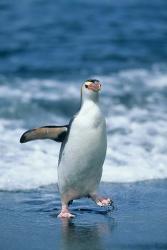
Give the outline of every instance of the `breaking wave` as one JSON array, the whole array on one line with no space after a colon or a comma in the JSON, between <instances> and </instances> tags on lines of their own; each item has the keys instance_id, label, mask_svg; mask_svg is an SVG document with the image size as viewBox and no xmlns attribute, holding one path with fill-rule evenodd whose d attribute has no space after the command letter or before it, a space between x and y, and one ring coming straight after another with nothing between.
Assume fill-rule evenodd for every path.
<instances>
[{"instance_id":1,"label":"breaking wave","mask_svg":"<svg viewBox=\"0 0 167 250\"><path fill-rule=\"evenodd\" d=\"M154 67L150 70L141 69L122 71L114 74L109 77L101 76L94 76L104 82L101 100L103 110L107 120L108 136L108 145L106 161L105 161L102 181L107 182L133 182L154 179L162 179L167 178L167 118L166 114L167 104L167 72L165 68ZM0 190L25 190L37 188L44 185L48 185L57 182L57 174L56 169L58 158L60 144L50 141L37 141L22 145L18 143L22 133L27 129L38 126L50 124L64 124L68 123L71 116L77 111L79 104L80 86L80 82L61 82L54 79L19 79L21 78L10 79L0 76L0 132L1 136L0 145Z\"/></svg>"}]
</instances>

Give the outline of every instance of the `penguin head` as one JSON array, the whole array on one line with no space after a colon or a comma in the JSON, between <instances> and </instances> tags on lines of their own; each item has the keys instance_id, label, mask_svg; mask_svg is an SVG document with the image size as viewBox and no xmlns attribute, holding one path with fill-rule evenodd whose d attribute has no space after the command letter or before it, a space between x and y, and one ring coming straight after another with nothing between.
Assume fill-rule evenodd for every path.
<instances>
[{"instance_id":1,"label":"penguin head","mask_svg":"<svg viewBox=\"0 0 167 250\"><path fill-rule=\"evenodd\" d=\"M93 79L88 79L90 80L86 80L83 84L81 90L82 99L84 100L87 99L95 101L98 101L99 93L99 92L101 89L101 84L99 80Z\"/></svg>"}]
</instances>

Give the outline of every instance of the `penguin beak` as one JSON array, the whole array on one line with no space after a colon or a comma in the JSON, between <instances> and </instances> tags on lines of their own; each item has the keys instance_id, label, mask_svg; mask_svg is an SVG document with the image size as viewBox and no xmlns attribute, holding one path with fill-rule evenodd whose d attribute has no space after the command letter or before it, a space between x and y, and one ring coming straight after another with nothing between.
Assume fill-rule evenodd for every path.
<instances>
[{"instance_id":1,"label":"penguin beak","mask_svg":"<svg viewBox=\"0 0 167 250\"><path fill-rule=\"evenodd\" d=\"M101 83L97 82L99 83L92 83L88 85L88 89L92 90L96 92L100 91L101 89Z\"/></svg>"}]
</instances>

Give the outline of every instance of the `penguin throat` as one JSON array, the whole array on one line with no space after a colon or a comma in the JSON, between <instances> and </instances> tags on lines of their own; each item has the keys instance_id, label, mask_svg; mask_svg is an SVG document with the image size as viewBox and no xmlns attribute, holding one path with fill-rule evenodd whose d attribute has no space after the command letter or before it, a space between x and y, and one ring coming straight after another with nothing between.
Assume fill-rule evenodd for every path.
<instances>
[{"instance_id":1,"label":"penguin throat","mask_svg":"<svg viewBox=\"0 0 167 250\"><path fill-rule=\"evenodd\" d=\"M100 103L99 102L99 94L97 93L93 95L90 95L92 96L82 94L81 99L81 106L86 102L90 102L91 103L92 102L96 104Z\"/></svg>"}]
</instances>

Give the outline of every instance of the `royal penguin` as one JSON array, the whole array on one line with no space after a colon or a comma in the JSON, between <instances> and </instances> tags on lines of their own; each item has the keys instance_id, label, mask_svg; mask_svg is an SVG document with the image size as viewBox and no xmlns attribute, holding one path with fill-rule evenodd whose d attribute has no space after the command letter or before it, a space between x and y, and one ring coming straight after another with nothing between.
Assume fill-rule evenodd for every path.
<instances>
[{"instance_id":1,"label":"royal penguin","mask_svg":"<svg viewBox=\"0 0 167 250\"><path fill-rule=\"evenodd\" d=\"M51 139L58 142L61 142L57 172L58 172L58 184L61 200L62 207L58 217L63 218L70 218L75 216L69 211L69 206L73 200L85 197L90 197L98 206L110 206L112 202L111 198L98 197L98 189L102 174L103 164L105 159L107 147L107 141L106 124L104 116L99 105L99 97L102 86L101 82L95 79L91 79L84 82L81 87L81 98L79 111L74 116L67 125L59 126L46 126L29 130L24 133L20 138L20 142L23 143L34 140L41 139Z\"/></svg>"}]
</instances>

